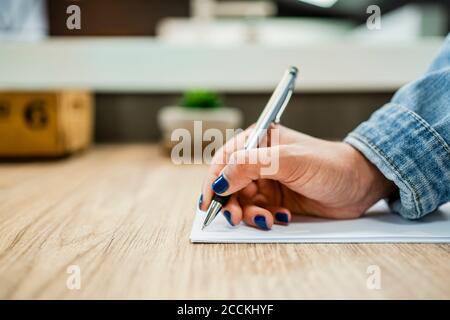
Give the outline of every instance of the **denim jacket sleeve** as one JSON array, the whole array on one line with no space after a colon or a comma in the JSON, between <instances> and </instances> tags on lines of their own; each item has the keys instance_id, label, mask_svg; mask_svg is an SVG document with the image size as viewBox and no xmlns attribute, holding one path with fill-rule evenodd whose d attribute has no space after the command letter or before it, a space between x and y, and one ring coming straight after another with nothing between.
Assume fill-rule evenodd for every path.
<instances>
[{"instance_id":1,"label":"denim jacket sleeve","mask_svg":"<svg viewBox=\"0 0 450 320\"><path fill-rule=\"evenodd\" d=\"M390 102L374 113L368 121L362 123L343 140L357 149L382 172L385 177L395 183L400 193L388 200L391 209L408 219L417 219L437 209L441 204L450 201L450 33L441 51L423 77L402 87L394 96Z\"/></svg>"}]
</instances>

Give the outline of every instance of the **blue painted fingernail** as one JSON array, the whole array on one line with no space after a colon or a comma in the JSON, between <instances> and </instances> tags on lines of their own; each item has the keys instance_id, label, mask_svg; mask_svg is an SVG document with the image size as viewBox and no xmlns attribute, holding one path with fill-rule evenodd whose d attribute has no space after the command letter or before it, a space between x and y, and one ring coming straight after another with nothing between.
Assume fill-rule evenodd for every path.
<instances>
[{"instance_id":1,"label":"blue painted fingernail","mask_svg":"<svg viewBox=\"0 0 450 320\"><path fill-rule=\"evenodd\" d=\"M255 224L261 229L264 230L269 230L269 228L268 228L265 216L260 215L256 215L254 219Z\"/></svg>"},{"instance_id":2,"label":"blue painted fingernail","mask_svg":"<svg viewBox=\"0 0 450 320\"><path fill-rule=\"evenodd\" d=\"M224 216L228 222L231 226L235 226L234 225L231 219L231 212L227 210L226 209L223 213Z\"/></svg>"},{"instance_id":3,"label":"blue painted fingernail","mask_svg":"<svg viewBox=\"0 0 450 320\"><path fill-rule=\"evenodd\" d=\"M220 194L224 192L229 188L229 184L228 182L223 175L221 175L213 182L212 187L213 191L216 193Z\"/></svg>"},{"instance_id":4,"label":"blue painted fingernail","mask_svg":"<svg viewBox=\"0 0 450 320\"><path fill-rule=\"evenodd\" d=\"M289 217L287 213L281 212L276 212L275 215L275 219L280 222L284 223L288 223L289 221Z\"/></svg>"},{"instance_id":5,"label":"blue painted fingernail","mask_svg":"<svg viewBox=\"0 0 450 320\"><path fill-rule=\"evenodd\" d=\"M203 202L203 194L201 194L199 199L198 202L198 206L200 210L201 208L201 206Z\"/></svg>"}]
</instances>

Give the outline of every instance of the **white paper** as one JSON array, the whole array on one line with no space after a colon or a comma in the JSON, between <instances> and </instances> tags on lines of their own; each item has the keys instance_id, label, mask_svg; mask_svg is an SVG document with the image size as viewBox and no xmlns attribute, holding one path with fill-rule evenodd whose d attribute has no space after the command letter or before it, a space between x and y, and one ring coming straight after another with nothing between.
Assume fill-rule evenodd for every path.
<instances>
[{"instance_id":1,"label":"white paper","mask_svg":"<svg viewBox=\"0 0 450 320\"><path fill-rule=\"evenodd\" d=\"M419 220L410 221L390 212L386 204L381 201L376 204L361 218L352 220L337 220L323 219L304 216L294 216L291 222L286 226L274 224L271 230L264 231L241 224L234 227L230 226L221 213L205 230L200 230L206 214L202 211L197 211L193 225L190 238L192 242L197 243L450 243L450 202L443 206L436 212L430 214Z\"/></svg>"}]
</instances>

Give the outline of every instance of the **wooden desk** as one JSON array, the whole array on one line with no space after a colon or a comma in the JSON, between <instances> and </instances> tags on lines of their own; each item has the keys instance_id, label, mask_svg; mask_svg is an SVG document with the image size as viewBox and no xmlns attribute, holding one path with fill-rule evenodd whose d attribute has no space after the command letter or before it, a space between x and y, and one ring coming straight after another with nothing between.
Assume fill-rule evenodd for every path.
<instances>
[{"instance_id":1,"label":"wooden desk","mask_svg":"<svg viewBox=\"0 0 450 320\"><path fill-rule=\"evenodd\" d=\"M54 298L58 299L79 298L268 298L280 299L295 298L450 298L450 245L383 245L327 244L211 245L191 244L188 238L205 166L175 166L153 146L126 145L100 147L73 158L51 162L0 164L0 298ZM367 266L376 264L381 268L381 290L367 290ZM66 286L69 265L79 265L81 272L81 290L69 290Z\"/></svg>"}]
</instances>

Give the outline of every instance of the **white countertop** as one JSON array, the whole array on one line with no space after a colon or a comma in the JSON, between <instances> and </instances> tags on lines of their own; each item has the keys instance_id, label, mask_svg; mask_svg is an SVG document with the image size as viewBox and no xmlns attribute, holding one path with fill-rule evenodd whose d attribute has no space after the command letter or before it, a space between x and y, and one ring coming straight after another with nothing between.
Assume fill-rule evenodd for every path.
<instances>
[{"instance_id":1,"label":"white countertop","mask_svg":"<svg viewBox=\"0 0 450 320\"><path fill-rule=\"evenodd\" d=\"M165 43L151 38L54 38L43 42L33 43L0 42L0 89L39 90L66 88L85 88L100 92L144 92L154 93L177 92L195 88L202 88L226 92L271 92L288 66L295 65L300 71L297 90L307 92L323 92L362 91L366 92L391 91L420 76L438 50L443 40L434 38L413 42L397 43L366 43L348 40L279 47L263 45L218 46L208 45L177 45Z\"/></svg>"}]
</instances>

